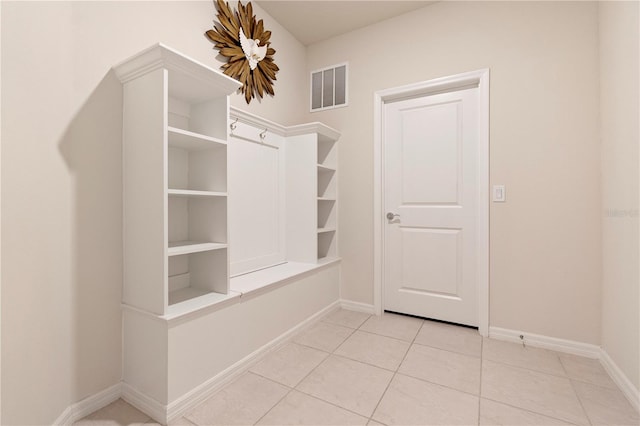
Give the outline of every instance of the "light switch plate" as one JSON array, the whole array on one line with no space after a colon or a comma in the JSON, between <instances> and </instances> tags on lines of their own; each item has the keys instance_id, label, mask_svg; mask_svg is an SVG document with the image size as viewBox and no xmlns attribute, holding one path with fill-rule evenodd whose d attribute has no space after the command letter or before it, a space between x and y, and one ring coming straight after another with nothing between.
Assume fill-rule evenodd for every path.
<instances>
[{"instance_id":1,"label":"light switch plate","mask_svg":"<svg viewBox=\"0 0 640 426\"><path fill-rule=\"evenodd\" d=\"M505 202L506 200L506 194L505 185L494 185L493 188L493 202Z\"/></svg>"}]
</instances>

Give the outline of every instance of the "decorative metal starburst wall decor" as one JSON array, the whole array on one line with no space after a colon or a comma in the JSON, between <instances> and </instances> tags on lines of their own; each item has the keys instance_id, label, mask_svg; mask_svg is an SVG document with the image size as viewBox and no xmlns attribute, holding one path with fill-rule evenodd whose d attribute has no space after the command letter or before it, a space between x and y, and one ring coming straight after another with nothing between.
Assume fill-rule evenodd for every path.
<instances>
[{"instance_id":1,"label":"decorative metal starburst wall decor","mask_svg":"<svg viewBox=\"0 0 640 426\"><path fill-rule=\"evenodd\" d=\"M280 68L275 64L273 57L276 51L270 47L271 31L265 30L263 20L256 21L251 1L245 6L239 1L237 10L233 13L228 3L221 0L216 0L218 22L214 22L214 29L208 30L205 34L209 40L213 42L221 55L229 59L221 68L225 74L240 81L243 85L241 89L248 105L254 97L264 98L265 93L274 95L273 83Z\"/></svg>"}]
</instances>

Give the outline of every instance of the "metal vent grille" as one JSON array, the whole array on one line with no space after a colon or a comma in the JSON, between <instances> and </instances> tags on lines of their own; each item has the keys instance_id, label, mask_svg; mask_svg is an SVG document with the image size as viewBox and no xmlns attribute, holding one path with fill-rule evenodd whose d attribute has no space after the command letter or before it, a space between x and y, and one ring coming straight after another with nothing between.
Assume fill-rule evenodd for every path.
<instances>
[{"instance_id":1,"label":"metal vent grille","mask_svg":"<svg viewBox=\"0 0 640 426\"><path fill-rule=\"evenodd\" d=\"M347 81L348 83L348 64L345 63L332 66L311 72L311 112L346 106L348 102Z\"/></svg>"}]
</instances>

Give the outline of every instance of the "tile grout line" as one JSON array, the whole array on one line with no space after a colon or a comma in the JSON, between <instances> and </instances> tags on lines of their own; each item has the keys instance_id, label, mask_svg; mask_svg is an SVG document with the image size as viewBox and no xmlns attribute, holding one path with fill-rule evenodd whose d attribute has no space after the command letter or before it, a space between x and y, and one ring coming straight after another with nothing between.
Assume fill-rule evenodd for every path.
<instances>
[{"instance_id":1,"label":"tile grout line","mask_svg":"<svg viewBox=\"0 0 640 426\"><path fill-rule=\"evenodd\" d=\"M419 381L469 395L480 398L480 394L467 391L444 384L431 381L420 377L416 377L410 374L399 372L399 368L405 360L408 353L412 346L416 345L442 351L475 359L480 359L481 363L480 368L482 368L482 356L478 357L464 353L443 349L436 347L415 342L416 339L422 327L422 325L411 342L376 333L364 331L365 330L356 330L382 337L386 337L406 343L410 344L403 358L397 368L393 370L375 365L365 361L351 358L347 356L333 353L333 356L352 361L383 370L394 373L392 380L397 375L411 378ZM423 324L427 321L423 320ZM481 343L481 351L482 349L482 341Z\"/></svg>"},{"instance_id":2,"label":"tile grout line","mask_svg":"<svg viewBox=\"0 0 640 426\"><path fill-rule=\"evenodd\" d=\"M486 361L517 369L524 370L531 372L564 379L571 379L566 375L562 375L551 373L547 371L542 371L530 368L524 366L511 364L506 362L490 359L486 359Z\"/></svg>"},{"instance_id":3,"label":"tile grout line","mask_svg":"<svg viewBox=\"0 0 640 426\"><path fill-rule=\"evenodd\" d=\"M373 410L370 416L362 416L362 414L352 412L368 419L368 422L373 421L381 423L373 419L373 414L374 414L391 383L395 377L400 367L404 361L411 347L414 343L416 338L423 326L425 320L421 320L422 323L411 341L412 342L390 336L362 329L362 326L374 315L368 315L370 316L357 327L351 335L346 338L334 351L331 355L344 359L360 363L387 371L392 372L393 374L390 380ZM365 361L353 359L345 356L334 353L357 331L381 337L389 338L404 343L408 343L408 346L404 354L402 359L396 368L393 370L371 364ZM331 404L344 409L346 408ZM329 403L329 401L324 401ZM347 409L347 411L352 411Z\"/></svg>"},{"instance_id":4,"label":"tile grout line","mask_svg":"<svg viewBox=\"0 0 640 426\"><path fill-rule=\"evenodd\" d=\"M313 368L300 380L292 387L285 385L283 386L289 387L289 391L275 404L256 421L254 425L258 423L268 414L281 402L290 394L294 391L301 393L310 397L329 404L341 409L345 410L363 417L361 414L356 413L325 400L301 391L297 388L300 384L331 357L334 353L357 329L352 329L351 327L341 326L353 330L334 350L333 352L330 352L300 343L292 342L300 345L322 351L328 355L317 365ZM319 321L328 324L342 326L338 324L335 324L323 320ZM264 378L270 380L276 383L280 383L266 377Z\"/></svg>"},{"instance_id":5,"label":"tile grout line","mask_svg":"<svg viewBox=\"0 0 640 426\"><path fill-rule=\"evenodd\" d=\"M420 377L416 377L407 373L399 372L399 369L405 360L408 353L412 346L416 345L432 349L441 350L441 351L476 359L481 359L480 369L482 366L482 351L479 357L459 352L443 349L433 346L423 344L416 342L416 340L423 326L429 320L422 320L423 324L418 331L411 342L407 342L406 340L401 340L406 343L409 343L409 347L398 367L396 370L392 370L365 362L366 361L356 360L340 355L334 355L336 356L344 358L388 371L394 372L392 379L397 375L408 377L422 382L441 387L472 396L480 398L480 394L467 391L444 384L431 381ZM384 336L379 334L373 333L379 336ZM482 341L481 343L481 351L482 349ZM383 337L389 337L388 335Z\"/></svg>"},{"instance_id":6,"label":"tile grout line","mask_svg":"<svg viewBox=\"0 0 640 426\"><path fill-rule=\"evenodd\" d=\"M344 339L342 341L331 353L331 355L335 355L335 352L352 336L353 336L358 329L352 329L352 332Z\"/></svg>"},{"instance_id":7,"label":"tile grout line","mask_svg":"<svg viewBox=\"0 0 640 426\"><path fill-rule=\"evenodd\" d=\"M293 391L293 388L289 388L287 392L271 407L261 416L252 424L254 425L258 424L262 418L263 418L269 413L281 402ZM279 383L272 380L275 383ZM265 378L265 379L270 380L270 379Z\"/></svg>"},{"instance_id":8,"label":"tile grout line","mask_svg":"<svg viewBox=\"0 0 640 426\"><path fill-rule=\"evenodd\" d=\"M617 384L615 388L602 385L586 379L574 378L567 373L564 365L559 357L560 353L547 349L543 349L549 352L556 356L560 359L560 364L565 374L561 375L556 373L552 373L548 371L542 371L538 369L533 369L525 366L517 365L498 360L486 359L487 361L504 366L516 369L544 375L557 378L569 380L572 384L572 386L577 397L573 383L576 382L594 386L604 390L614 390L621 391ZM541 349L540 347L535 349Z\"/></svg>"},{"instance_id":9,"label":"tile grout line","mask_svg":"<svg viewBox=\"0 0 640 426\"><path fill-rule=\"evenodd\" d=\"M348 356L337 354L330 354L338 358L359 363L368 366L376 368L383 370L387 372L395 373L396 370L394 370L369 363L368 362L355 359L347 357Z\"/></svg>"},{"instance_id":10,"label":"tile grout line","mask_svg":"<svg viewBox=\"0 0 640 426\"><path fill-rule=\"evenodd\" d=\"M557 359L564 373L564 376L543 371L533 369L500 361L489 359L486 360L498 364L526 371L569 380L573 391L589 424L593 425L573 385L573 381L569 376L558 352L549 349L539 348L535 348L542 350L555 356ZM482 394L482 367L485 361L482 351L481 354L481 372L480 395L480 400L485 399L520 410L564 422L571 423L565 419L558 418L550 415L529 409L513 405L502 401L484 397ZM482 350L483 348L485 339L483 336L482 343Z\"/></svg>"},{"instance_id":11,"label":"tile grout line","mask_svg":"<svg viewBox=\"0 0 640 426\"><path fill-rule=\"evenodd\" d=\"M615 386L613 387L604 385L600 383L596 383L587 379L572 377L568 372L562 359L562 353L557 353L560 360L561 365L566 374L566 378L573 382L577 382L604 389L609 390L613 390L622 391L606 372L606 370L604 370L607 378L611 380L611 383ZM600 363L597 364L604 369ZM580 357L578 354L574 356Z\"/></svg>"},{"instance_id":12,"label":"tile grout line","mask_svg":"<svg viewBox=\"0 0 640 426\"><path fill-rule=\"evenodd\" d=\"M410 375L406 373L401 372L397 372L397 375L404 376L424 383L454 391L467 395L479 398L481 397L478 394L462 390L446 385L440 383L434 382L421 378ZM389 371L391 370L386 370Z\"/></svg>"},{"instance_id":13,"label":"tile grout line","mask_svg":"<svg viewBox=\"0 0 640 426\"><path fill-rule=\"evenodd\" d=\"M293 390L310 397L326 403L338 408L359 416L365 418L362 414L357 413L351 410L326 400L298 389L298 386L317 369L323 364L332 356L338 356L340 355L335 355L335 351L350 337L359 329L357 328L352 329L352 333L343 340L332 352L323 351L328 354L328 356L299 381L294 387ZM337 324L332 324L342 326L346 328L352 328ZM363 321L361 325L368 320L368 318Z\"/></svg>"},{"instance_id":14,"label":"tile grout line","mask_svg":"<svg viewBox=\"0 0 640 426\"><path fill-rule=\"evenodd\" d=\"M334 351L331 355L345 359L361 363L366 365L385 370L391 372L396 372L404 360L409 349L412 345L413 341L409 342L405 340L399 339L384 335L376 333L366 331L358 329L355 329L353 333L344 340ZM345 355L335 353L340 347L344 345L348 339L354 335L357 331L383 338L389 338L402 343L408 344L408 347L404 354L402 359L396 368L392 369L373 364L369 362L357 359L351 358Z\"/></svg>"},{"instance_id":15,"label":"tile grout line","mask_svg":"<svg viewBox=\"0 0 640 426\"><path fill-rule=\"evenodd\" d=\"M572 379L570 378L565 366L564 365L560 356L556 354L557 357L563 370L567 376L567 380L569 380L570 385L573 392L580 405L585 417L591 426L593 423L586 410L582 401L577 392Z\"/></svg>"},{"instance_id":16,"label":"tile grout line","mask_svg":"<svg viewBox=\"0 0 640 426\"><path fill-rule=\"evenodd\" d=\"M306 348L313 349L320 351L329 355L333 354L331 353L333 352L328 352L328 351L324 349L320 349L316 347L308 345L308 344L292 341L291 343L302 346Z\"/></svg>"},{"instance_id":17,"label":"tile grout line","mask_svg":"<svg viewBox=\"0 0 640 426\"><path fill-rule=\"evenodd\" d=\"M181 417L177 419L181 419L184 420L189 424L195 426L201 426L196 423L190 420L184 416L181 416ZM168 421L167 423L169 423Z\"/></svg>"},{"instance_id":18,"label":"tile grout line","mask_svg":"<svg viewBox=\"0 0 640 426\"><path fill-rule=\"evenodd\" d=\"M584 415L587 420L589 425L593 425L584 408L582 402L578 396L573 385L573 381L569 378L565 367L556 351L549 350L545 350L557 357L562 369L565 372L566 376L561 376L527 368L489 359L487 361L520 370L567 380L570 382L571 388L579 403ZM490 398L486 398L481 395L482 398L517 409L538 415L573 424L571 421L559 418L543 413L511 404L506 402ZM483 361L484 363L484 356Z\"/></svg>"},{"instance_id":19,"label":"tile grout line","mask_svg":"<svg viewBox=\"0 0 640 426\"><path fill-rule=\"evenodd\" d=\"M325 363L328 358L334 353L332 352L328 352L321 350L329 355L312 369L295 385L289 388L288 392L281 398L254 423L255 426L258 423L268 414L281 402L292 392L295 390L301 392L295 388L301 383L310 375L321 365ZM334 350L334 351L344 343L355 331L353 328L352 331ZM318 322L325 322L327 325L332 323L326 322L323 319ZM280 383L271 379L267 379L276 383ZM331 325L337 325L336 323ZM344 328L350 328L349 326ZM303 345L309 347L311 346ZM319 349L315 348L311 347L314 349Z\"/></svg>"},{"instance_id":20,"label":"tile grout line","mask_svg":"<svg viewBox=\"0 0 640 426\"><path fill-rule=\"evenodd\" d=\"M471 355L468 353L461 352L452 350L446 349L439 347L418 342L413 343L414 344L428 348L434 349L454 354L459 355L461 355L473 358L481 358L481 356L479 357Z\"/></svg>"},{"instance_id":21,"label":"tile grout line","mask_svg":"<svg viewBox=\"0 0 640 426\"><path fill-rule=\"evenodd\" d=\"M499 404L507 406L511 408L529 413L540 416L555 420L570 425L577 425L577 423L574 423L568 420L556 417L546 414L531 410L531 409L521 407L513 405L509 403L491 398L485 397L480 398Z\"/></svg>"},{"instance_id":22,"label":"tile grout line","mask_svg":"<svg viewBox=\"0 0 640 426\"><path fill-rule=\"evenodd\" d=\"M530 371L556 377L573 380L602 387L608 389L612 389L612 388L584 380L571 378L567 372L561 358L562 353L551 349L536 347L531 347L527 346L528 351L532 349L546 352L557 357L560 365L564 373L564 375L547 371L544 371L519 365L511 364L507 362L498 360L488 359L486 360L488 361L516 368L524 369ZM512 342L507 342L500 340L493 339L489 337L488 339L504 343L515 345L519 345L518 343ZM585 358L579 355L574 355L578 357ZM619 389L616 385L615 389Z\"/></svg>"},{"instance_id":23,"label":"tile grout line","mask_svg":"<svg viewBox=\"0 0 640 426\"><path fill-rule=\"evenodd\" d=\"M325 400L319 397L298 389L293 389L293 390L309 397L325 403L333 406L341 410L346 411L353 414L363 418L368 419L367 417L348 408L343 407L334 403L330 401Z\"/></svg>"},{"instance_id":24,"label":"tile grout line","mask_svg":"<svg viewBox=\"0 0 640 426\"><path fill-rule=\"evenodd\" d=\"M400 368L402 364L405 360L407 355L415 341L416 338L422 329L424 325L424 320L422 320L422 323L412 340L407 349L401 361L398 365L391 378L381 395L370 416L367 423L378 420L373 419L373 415L374 415L391 384L397 375Z\"/></svg>"},{"instance_id":25,"label":"tile grout line","mask_svg":"<svg viewBox=\"0 0 640 426\"><path fill-rule=\"evenodd\" d=\"M356 331L380 337L383 337L395 340L400 342L413 344L412 343L412 342L395 337L382 334L370 331L358 329Z\"/></svg>"}]
</instances>

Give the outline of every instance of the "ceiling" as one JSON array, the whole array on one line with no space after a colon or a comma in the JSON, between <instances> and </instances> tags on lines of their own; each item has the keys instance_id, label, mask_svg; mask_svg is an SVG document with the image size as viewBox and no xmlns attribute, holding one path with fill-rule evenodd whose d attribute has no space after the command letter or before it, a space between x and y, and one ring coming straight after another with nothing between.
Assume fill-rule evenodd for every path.
<instances>
[{"instance_id":1,"label":"ceiling","mask_svg":"<svg viewBox=\"0 0 640 426\"><path fill-rule=\"evenodd\" d=\"M282 1L276 0L257 0L254 1L284 27L305 46L376 23L426 6L435 2L418 0L408 1L377 1L357 0L353 1L311 0Z\"/></svg>"}]
</instances>

